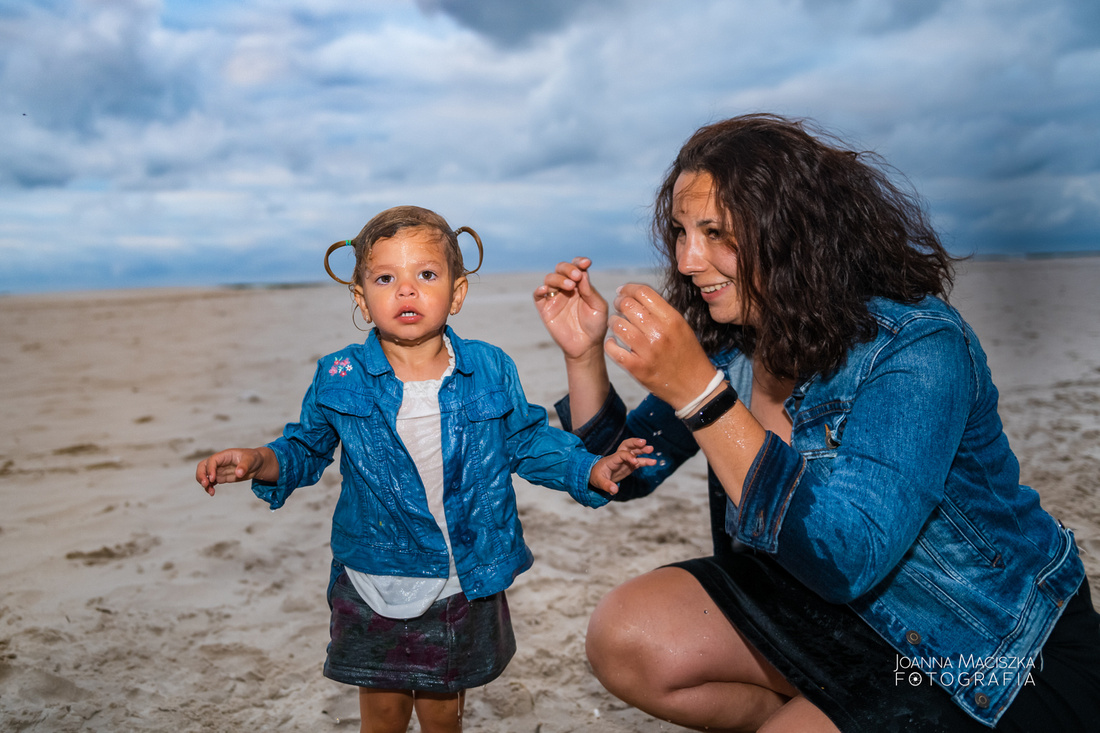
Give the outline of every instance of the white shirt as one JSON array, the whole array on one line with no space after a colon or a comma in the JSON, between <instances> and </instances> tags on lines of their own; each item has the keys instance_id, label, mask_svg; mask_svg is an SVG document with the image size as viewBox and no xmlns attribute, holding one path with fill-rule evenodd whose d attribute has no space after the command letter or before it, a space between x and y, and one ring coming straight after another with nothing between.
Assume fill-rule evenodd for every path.
<instances>
[{"instance_id":1,"label":"white shirt","mask_svg":"<svg viewBox=\"0 0 1100 733\"><path fill-rule=\"evenodd\" d=\"M402 403L396 418L397 433L412 458L425 489L428 507L443 534L449 555L451 546L443 503L444 487L440 416L438 393L444 379L454 371L455 359L449 339L444 335L444 343L449 355L449 366L439 379L404 383ZM419 617L436 601L462 591L451 554L448 578L425 578L367 574L346 567L346 572L357 592L374 612L389 618L404 619Z\"/></svg>"}]
</instances>

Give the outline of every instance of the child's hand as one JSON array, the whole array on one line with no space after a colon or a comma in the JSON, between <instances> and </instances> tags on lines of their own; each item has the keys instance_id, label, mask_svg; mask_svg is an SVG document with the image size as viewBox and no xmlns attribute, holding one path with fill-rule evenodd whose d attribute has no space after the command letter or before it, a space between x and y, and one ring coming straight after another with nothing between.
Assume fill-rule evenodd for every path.
<instances>
[{"instance_id":1,"label":"child's hand","mask_svg":"<svg viewBox=\"0 0 1100 733\"><path fill-rule=\"evenodd\" d=\"M257 449L243 449L237 448L221 451L199 462L196 471L196 479L211 497L215 492L214 485L256 479L272 482L278 480L278 460L270 448L264 447Z\"/></svg>"},{"instance_id":2,"label":"child's hand","mask_svg":"<svg viewBox=\"0 0 1100 733\"><path fill-rule=\"evenodd\" d=\"M630 475L633 471L640 467L654 465L657 461L644 455L653 452L653 447L646 445L645 439L637 438L629 438L622 443L616 452L599 460L593 467L590 474L590 484L596 488L611 494L618 493L618 482Z\"/></svg>"}]
</instances>

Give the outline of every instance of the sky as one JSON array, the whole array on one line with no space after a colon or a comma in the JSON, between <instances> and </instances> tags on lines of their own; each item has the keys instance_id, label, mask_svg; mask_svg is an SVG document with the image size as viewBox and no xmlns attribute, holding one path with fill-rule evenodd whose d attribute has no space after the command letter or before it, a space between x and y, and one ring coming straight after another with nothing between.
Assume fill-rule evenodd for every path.
<instances>
[{"instance_id":1,"label":"sky","mask_svg":"<svg viewBox=\"0 0 1100 733\"><path fill-rule=\"evenodd\" d=\"M654 265L647 227L654 191L683 141L699 126L742 113L763 111L813 119L858 149L878 152L918 190L951 252L966 256L1100 251L1100 2L1081 0L433 0L0 0L0 292L321 281L326 246L354 236L370 217L391 205L414 204L437 210L453 225L476 228L486 245L485 271L546 271L557 261L583 253L605 267Z\"/></svg>"}]
</instances>

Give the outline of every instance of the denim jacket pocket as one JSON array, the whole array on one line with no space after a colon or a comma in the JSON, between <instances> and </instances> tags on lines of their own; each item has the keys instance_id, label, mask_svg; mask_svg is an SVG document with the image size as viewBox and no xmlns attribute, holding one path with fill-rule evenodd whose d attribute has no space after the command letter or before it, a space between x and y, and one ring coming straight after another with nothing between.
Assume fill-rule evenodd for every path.
<instances>
[{"instance_id":1,"label":"denim jacket pocket","mask_svg":"<svg viewBox=\"0 0 1100 733\"><path fill-rule=\"evenodd\" d=\"M373 413L375 408L374 401L370 396L359 391L342 388L330 388L322 388L317 395L318 404L339 413L355 417L368 417Z\"/></svg>"},{"instance_id":2,"label":"denim jacket pocket","mask_svg":"<svg viewBox=\"0 0 1100 733\"><path fill-rule=\"evenodd\" d=\"M512 410L512 404L502 386L495 389L480 393L465 403L464 408L467 418L473 422L481 422L505 417Z\"/></svg>"},{"instance_id":3,"label":"denim jacket pocket","mask_svg":"<svg viewBox=\"0 0 1100 733\"><path fill-rule=\"evenodd\" d=\"M836 456L837 449L842 445L844 429L851 406L849 401L833 400L822 404L800 410L798 414L798 424L792 429L792 441L799 452L806 458L810 460L818 458L832 458Z\"/></svg>"},{"instance_id":4,"label":"denim jacket pocket","mask_svg":"<svg viewBox=\"0 0 1100 733\"><path fill-rule=\"evenodd\" d=\"M1059 524L1058 528L1060 539L1058 550L1052 560L1039 574L1037 585L1059 607L1076 592L1084 576L1084 572L1072 531Z\"/></svg>"},{"instance_id":5,"label":"denim jacket pocket","mask_svg":"<svg viewBox=\"0 0 1100 733\"><path fill-rule=\"evenodd\" d=\"M850 410L850 401L833 400L828 402L802 410L798 415L798 424L792 428L792 446L807 460L807 469L820 480L826 480L832 469L832 460L836 458L838 450L843 443L845 426Z\"/></svg>"}]
</instances>

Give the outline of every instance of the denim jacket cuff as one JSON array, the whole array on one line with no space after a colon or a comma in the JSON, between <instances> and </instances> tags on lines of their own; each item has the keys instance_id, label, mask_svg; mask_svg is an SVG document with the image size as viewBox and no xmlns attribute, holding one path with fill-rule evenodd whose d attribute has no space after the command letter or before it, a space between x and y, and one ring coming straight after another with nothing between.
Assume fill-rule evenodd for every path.
<instances>
[{"instance_id":1,"label":"denim jacket cuff","mask_svg":"<svg viewBox=\"0 0 1100 733\"><path fill-rule=\"evenodd\" d=\"M279 477L276 483L253 480L251 484L251 489L256 496L269 504L272 511L282 506L293 489L288 487L288 455L280 444L281 438L266 445L275 453L280 467Z\"/></svg>"},{"instance_id":2,"label":"denim jacket cuff","mask_svg":"<svg viewBox=\"0 0 1100 733\"><path fill-rule=\"evenodd\" d=\"M578 503L590 508L597 508L603 506L611 501L611 495L592 486L589 481L592 468L600 460L600 456L588 454L588 458L582 458L575 463L577 471L571 484L570 494Z\"/></svg>"},{"instance_id":3,"label":"denim jacket cuff","mask_svg":"<svg viewBox=\"0 0 1100 733\"><path fill-rule=\"evenodd\" d=\"M576 435L581 438L588 450L600 455L606 455L618 446L626 420L627 411L625 404L611 384L607 397L595 415L583 425L574 430L568 394L556 403L554 407L563 429Z\"/></svg>"},{"instance_id":4,"label":"denim jacket cuff","mask_svg":"<svg viewBox=\"0 0 1100 733\"><path fill-rule=\"evenodd\" d=\"M778 536L795 490L798 486L805 469L805 459L772 432L766 432L764 443L756 455L744 482L736 530L737 539L749 546L773 554L778 551Z\"/></svg>"}]
</instances>

